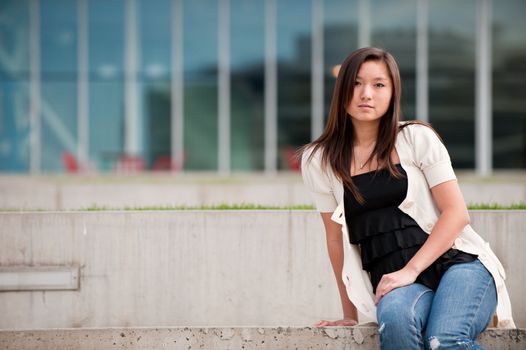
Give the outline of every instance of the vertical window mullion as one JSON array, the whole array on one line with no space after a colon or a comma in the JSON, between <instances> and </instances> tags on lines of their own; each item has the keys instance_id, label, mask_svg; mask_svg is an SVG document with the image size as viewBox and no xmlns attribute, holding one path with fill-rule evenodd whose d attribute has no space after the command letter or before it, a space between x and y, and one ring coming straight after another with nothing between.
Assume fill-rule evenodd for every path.
<instances>
[{"instance_id":1,"label":"vertical window mullion","mask_svg":"<svg viewBox=\"0 0 526 350\"><path fill-rule=\"evenodd\" d=\"M485 176L491 175L492 169L492 132L491 113L492 109L491 78L491 0L482 0L477 3L476 58L476 94L475 98L476 104L476 171L478 175Z\"/></svg>"}]
</instances>

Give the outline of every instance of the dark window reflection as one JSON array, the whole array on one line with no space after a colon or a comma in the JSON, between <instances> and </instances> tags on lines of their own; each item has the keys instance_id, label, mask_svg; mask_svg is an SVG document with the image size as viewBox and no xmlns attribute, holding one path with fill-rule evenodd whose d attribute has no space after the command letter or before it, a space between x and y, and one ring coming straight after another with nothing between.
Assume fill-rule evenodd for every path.
<instances>
[{"instance_id":1,"label":"dark window reflection","mask_svg":"<svg viewBox=\"0 0 526 350\"><path fill-rule=\"evenodd\" d=\"M184 169L189 170L216 170L218 166L218 89L218 74L217 70L218 58L218 5L216 1L200 0L184 0L184 7L184 139Z\"/></svg>"},{"instance_id":2,"label":"dark window reflection","mask_svg":"<svg viewBox=\"0 0 526 350\"><path fill-rule=\"evenodd\" d=\"M264 79L265 35L264 31L265 15L265 0L230 0L231 12L230 16L231 24L231 150L231 166L233 170L263 170L264 144Z\"/></svg>"},{"instance_id":3,"label":"dark window reflection","mask_svg":"<svg viewBox=\"0 0 526 350\"><path fill-rule=\"evenodd\" d=\"M377 0L371 2L371 30L372 34L371 45L381 47L387 49L396 59L399 67L402 83L402 98L401 100L403 119L418 119L416 112L416 20L416 0L407 0L392 2L388 2Z\"/></svg>"},{"instance_id":4,"label":"dark window reflection","mask_svg":"<svg viewBox=\"0 0 526 350\"><path fill-rule=\"evenodd\" d=\"M50 0L41 2L40 12L41 68L41 140L42 144L41 151L41 170L46 171L61 171L64 167L62 163L62 159L65 153L76 155L77 149L77 69L77 3L66 0Z\"/></svg>"},{"instance_id":5,"label":"dark window reflection","mask_svg":"<svg viewBox=\"0 0 526 350\"><path fill-rule=\"evenodd\" d=\"M429 9L429 120L441 135L450 153L453 164L457 168L474 168L475 164L475 38L476 1L470 1L459 2L451 0L430 2ZM450 10L455 7L455 11Z\"/></svg>"},{"instance_id":6,"label":"dark window reflection","mask_svg":"<svg viewBox=\"0 0 526 350\"><path fill-rule=\"evenodd\" d=\"M0 50L0 167L1 171L25 172L29 171L30 154L29 111L30 80L29 63L30 52L29 29L29 0L11 0L9 1L0 1Z\"/></svg>"},{"instance_id":7,"label":"dark window reflection","mask_svg":"<svg viewBox=\"0 0 526 350\"><path fill-rule=\"evenodd\" d=\"M170 0L157 0L153 2L149 0L140 0L138 4L140 20L140 49L141 66L139 74L141 85L141 102L143 150L145 165L147 169L160 170L169 170L171 153L171 101L171 20L172 6Z\"/></svg>"},{"instance_id":8,"label":"dark window reflection","mask_svg":"<svg viewBox=\"0 0 526 350\"><path fill-rule=\"evenodd\" d=\"M278 65L278 169L291 169L289 153L310 141L311 95L311 6L300 0L292 0L290 1L278 1L277 11Z\"/></svg>"},{"instance_id":9,"label":"dark window reflection","mask_svg":"<svg viewBox=\"0 0 526 350\"><path fill-rule=\"evenodd\" d=\"M341 64L348 55L357 48L358 44L357 4L357 0L329 0L324 3L324 74L325 78L324 85L324 120L326 121L328 116L334 85L336 80L335 73L335 67Z\"/></svg>"},{"instance_id":10,"label":"dark window reflection","mask_svg":"<svg viewBox=\"0 0 526 350\"><path fill-rule=\"evenodd\" d=\"M526 32L526 22L523 17L526 12L526 2L519 0L509 0L511 1L494 2L493 11L493 94L493 162L495 168L526 168L526 88L526 42L523 37Z\"/></svg>"},{"instance_id":11,"label":"dark window reflection","mask_svg":"<svg viewBox=\"0 0 526 350\"><path fill-rule=\"evenodd\" d=\"M90 157L101 171L113 170L120 156L124 153L124 26L125 5L123 0L89 0L88 5L89 69L89 139Z\"/></svg>"}]
</instances>

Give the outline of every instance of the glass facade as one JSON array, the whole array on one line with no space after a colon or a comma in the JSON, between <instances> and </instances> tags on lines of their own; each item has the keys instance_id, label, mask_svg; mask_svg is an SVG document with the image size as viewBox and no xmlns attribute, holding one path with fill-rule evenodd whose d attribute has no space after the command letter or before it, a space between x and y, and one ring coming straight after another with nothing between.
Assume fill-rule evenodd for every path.
<instances>
[{"instance_id":1,"label":"glass facade","mask_svg":"<svg viewBox=\"0 0 526 350\"><path fill-rule=\"evenodd\" d=\"M138 77L140 85L139 89L141 113L140 114L143 144L143 156L146 168L163 169L163 159L170 158L171 148L171 51L171 0L156 0L156 6L151 6L151 0L140 0L137 5L139 20L139 53L140 61Z\"/></svg>"},{"instance_id":2,"label":"glass facade","mask_svg":"<svg viewBox=\"0 0 526 350\"><path fill-rule=\"evenodd\" d=\"M526 82L526 44L524 40L526 4L522 0L482 1L427 0L425 9L426 21L422 28L418 0L383 1L379 0L92 0L2 0L0 4L0 172L70 172L64 156L79 157L85 147L91 168L102 172L115 171L127 155L141 160L140 170L168 170L176 157L182 159L182 169L189 171L218 171L226 158L228 171L269 171L265 156L271 154L279 171L296 168L290 157L297 148L310 141L319 130L311 121L327 117L334 81L334 68L353 50L364 45L381 46L392 52L399 64L403 82L402 108L405 120L419 118L417 82L423 81L417 66L424 58L426 65L427 117L442 136L450 151L455 168L477 169L476 127L479 119L477 108L477 30L481 4L490 4L491 92L487 97L491 102L493 169L526 169L526 94L522 87ZM274 109L277 115L275 146L266 133ZM267 86L269 75L275 65L276 69L276 86ZM425 58L419 39L425 32ZM267 99L270 89L276 89L276 99ZM222 128L226 114L229 129ZM171 154L182 147L180 155Z\"/></svg>"},{"instance_id":3,"label":"glass facade","mask_svg":"<svg viewBox=\"0 0 526 350\"><path fill-rule=\"evenodd\" d=\"M40 43L41 99L40 103L41 107L40 115L41 121L41 169L46 172L55 172L62 169L62 153L76 154L77 148L77 34L78 25L76 6L67 6L72 2L68 0L53 0L40 2L40 21L41 27L46 29L40 31Z\"/></svg>"},{"instance_id":4,"label":"glass facade","mask_svg":"<svg viewBox=\"0 0 526 350\"><path fill-rule=\"evenodd\" d=\"M0 2L0 49L0 171L19 172L28 172L30 167L30 47L29 26L30 20L29 1L12 0Z\"/></svg>"},{"instance_id":5,"label":"glass facade","mask_svg":"<svg viewBox=\"0 0 526 350\"><path fill-rule=\"evenodd\" d=\"M184 165L186 170L216 170L218 166L218 27L218 2L205 0L184 0L184 43L183 48L184 58Z\"/></svg>"},{"instance_id":6,"label":"glass facade","mask_svg":"<svg viewBox=\"0 0 526 350\"><path fill-rule=\"evenodd\" d=\"M119 158L124 152L124 30L125 8L124 0L90 0L88 4L88 40L89 114L89 157L101 171L111 171ZM74 2L69 2L70 6L75 6Z\"/></svg>"},{"instance_id":7,"label":"glass facade","mask_svg":"<svg viewBox=\"0 0 526 350\"><path fill-rule=\"evenodd\" d=\"M265 17L265 0L230 0L230 30L231 86L231 169L236 171L264 170L264 103Z\"/></svg>"},{"instance_id":8,"label":"glass facade","mask_svg":"<svg viewBox=\"0 0 526 350\"><path fill-rule=\"evenodd\" d=\"M450 152L453 164L458 168L475 168L475 163L475 54L476 37L475 39L477 5L475 0L465 1L459 3L452 0L430 1L429 10L429 120L441 135ZM451 7L455 7L455 11L451 11Z\"/></svg>"},{"instance_id":9,"label":"glass facade","mask_svg":"<svg viewBox=\"0 0 526 350\"><path fill-rule=\"evenodd\" d=\"M310 141L311 129L310 119L311 113L311 4L301 0L292 0L290 1L277 1L277 56L278 84L277 88L278 138L278 169L287 169L291 168L289 155L297 148Z\"/></svg>"},{"instance_id":10,"label":"glass facade","mask_svg":"<svg viewBox=\"0 0 526 350\"><path fill-rule=\"evenodd\" d=\"M519 0L508 0L493 4L493 44L492 49L493 67L493 163L495 168L526 169L526 91L524 87L526 83L526 42L523 37L526 32L526 21L523 20L526 13L526 2Z\"/></svg>"},{"instance_id":11,"label":"glass facade","mask_svg":"<svg viewBox=\"0 0 526 350\"><path fill-rule=\"evenodd\" d=\"M326 121L329 111L334 86L336 78L335 75L336 69L351 52L358 48L358 15L357 11L358 5L358 0L329 0L324 3L324 40L324 89L324 120Z\"/></svg>"},{"instance_id":12,"label":"glass facade","mask_svg":"<svg viewBox=\"0 0 526 350\"><path fill-rule=\"evenodd\" d=\"M371 1L371 16L371 45L381 47L390 51L396 59L399 67L402 83L402 111L404 119L418 119L415 109L416 59L416 12L417 0L402 0L394 2L387 2L379 0Z\"/></svg>"}]
</instances>

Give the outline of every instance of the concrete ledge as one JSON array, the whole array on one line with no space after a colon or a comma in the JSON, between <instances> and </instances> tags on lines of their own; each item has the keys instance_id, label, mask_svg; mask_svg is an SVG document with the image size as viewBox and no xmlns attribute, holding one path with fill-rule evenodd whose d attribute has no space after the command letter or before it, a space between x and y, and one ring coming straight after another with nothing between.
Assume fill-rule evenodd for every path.
<instances>
[{"instance_id":1,"label":"concrete ledge","mask_svg":"<svg viewBox=\"0 0 526 350\"><path fill-rule=\"evenodd\" d=\"M76 210L93 206L115 208L154 206L200 206L204 205L252 203L271 206L282 206L312 204L312 198L303 184L299 173L268 176L257 174L222 178L214 174L202 175L156 175L123 177L107 176L94 176L90 177L74 176L7 176L0 174L0 208L22 210ZM469 176L459 175L461 187L466 203L497 203L505 205L526 201L526 177L522 171L513 176L495 176L488 182Z\"/></svg>"},{"instance_id":2,"label":"concrete ledge","mask_svg":"<svg viewBox=\"0 0 526 350\"><path fill-rule=\"evenodd\" d=\"M327 254L323 226L318 213L313 211L210 211L7 213L0 213L0 267L80 266L80 289L72 291L0 291L0 329L40 329L106 327L208 327L249 326L276 327L282 325L297 327L311 326L319 319L335 319L341 315L341 307L333 274ZM472 226L489 242L507 270L507 281L516 323L520 327L526 327L526 304L524 296L526 277L524 273L526 237L526 211L471 211Z\"/></svg>"},{"instance_id":3,"label":"concrete ledge","mask_svg":"<svg viewBox=\"0 0 526 350\"><path fill-rule=\"evenodd\" d=\"M167 350L210 349L218 350L229 349L295 349L360 349L365 350L379 349L379 340L376 327L356 326L358 327L312 328L258 328L254 327L232 328L122 328L96 329L61 329L18 331L0 331L0 348L7 350L22 350L37 349L41 350L70 349L80 350L89 349L105 350L126 349L163 349ZM488 349L503 350L517 350L526 348L526 329L504 330L488 329L479 337L479 342Z\"/></svg>"}]
</instances>

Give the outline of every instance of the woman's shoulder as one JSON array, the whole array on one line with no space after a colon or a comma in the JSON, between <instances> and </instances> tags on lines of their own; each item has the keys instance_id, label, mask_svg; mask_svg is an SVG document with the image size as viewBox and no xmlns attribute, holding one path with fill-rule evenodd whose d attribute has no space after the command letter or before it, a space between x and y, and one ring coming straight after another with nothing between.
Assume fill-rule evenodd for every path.
<instances>
[{"instance_id":1,"label":"woman's shoulder","mask_svg":"<svg viewBox=\"0 0 526 350\"><path fill-rule=\"evenodd\" d=\"M406 120L404 121L400 121L399 124L399 130L400 132L411 133L423 133L431 131L435 133L436 133L435 129L433 128L431 124L423 121L417 120Z\"/></svg>"},{"instance_id":2,"label":"woman's shoulder","mask_svg":"<svg viewBox=\"0 0 526 350\"><path fill-rule=\"evenodd\" d=\"M399 136L402 135L406 140L412 144L422 142L431 142L440 141L442 144L442 139L436 130L428 123L417 120L410 120L408 121L401 121L399 124Z\"/></svg>"},{"instance_id":3,"label":"woman's shoulder","mask_svg":"<svg viewBox=\"0 0 526 350\"><path fill-rule=\"evenodd\" d=\"M319 165L321 162L322 157L323 153L323 149L322 146L317 146L313 144L308 144L302 148L301 153L301 159L302 164L313 163Z\"/></svg>"},{"instance_id":4,"label":"woman's shoulder","mask_svg":"<svg viewBox=\"0 0 526 350\"><path fill-rule=\"evenodd\" d=\"M333 175L333 173L328 160L323 158L325 157L324 152L323 146L310 144L305 146L302 150L301 161L301 171L304 176L322 177L326 180L331 179Z\"/></svg>"}]
</instances>

